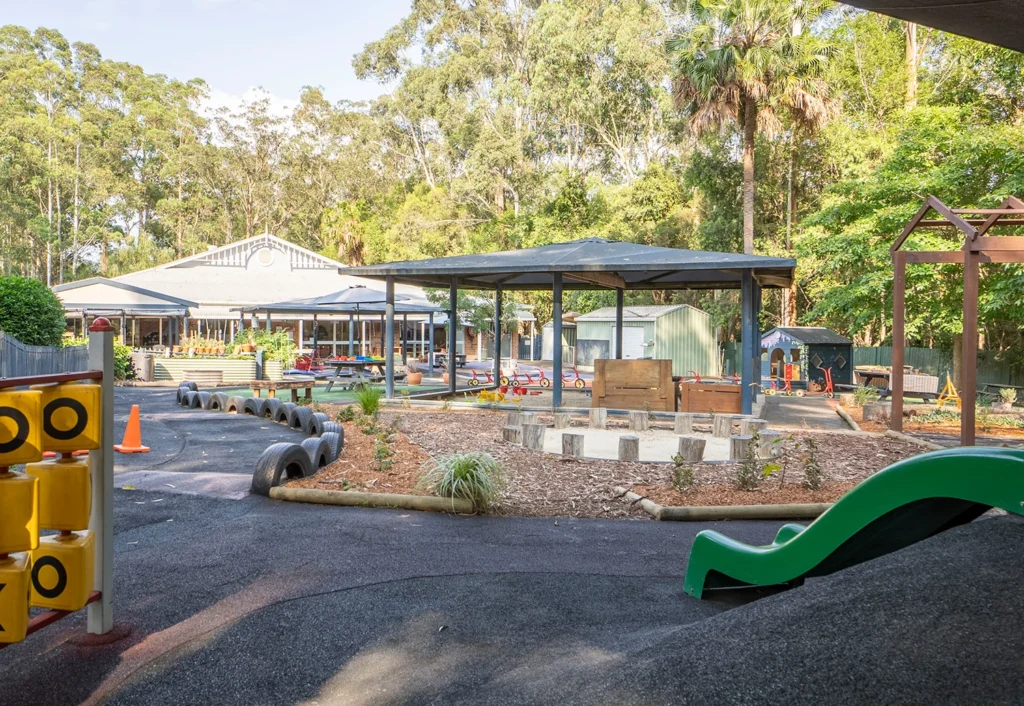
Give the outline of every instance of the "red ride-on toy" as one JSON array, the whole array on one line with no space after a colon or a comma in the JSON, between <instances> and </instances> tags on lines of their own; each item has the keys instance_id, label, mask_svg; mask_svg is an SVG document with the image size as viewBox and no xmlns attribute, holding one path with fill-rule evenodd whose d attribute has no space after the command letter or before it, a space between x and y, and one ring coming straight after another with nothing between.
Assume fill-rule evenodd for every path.
<instances>
[{"instance_id":1,"label":"red ride-on toy","mask_svg":"<svg viewBox=\"0 0 1024 706\"><path fill-rule=\"evenodd\" d=\"M773 395L777 393L789 396L795 395L802 398L805 394L805 391L799 389L794 391L791 385L793 370L793 364L784 364L783 370L784 386L780 388L776 384L776 378L772 378L770 388L765 389L765 395Z\"/></svg>"},{"instance_id":2,"label":"red ride-on toy","mask_svg":"<svg viewBox=\"0 0 1024 706\"><path fill-rule=\"evenodd\" d=\"M481 384L480 378L479 378L477 373L474 369L472 372L472 378L466 383L470 386L477 386ZM484 374L486 377L486 382L488 385L493 384L493 379L491 373L486 370Z\"/></svg>"}]
</instances>

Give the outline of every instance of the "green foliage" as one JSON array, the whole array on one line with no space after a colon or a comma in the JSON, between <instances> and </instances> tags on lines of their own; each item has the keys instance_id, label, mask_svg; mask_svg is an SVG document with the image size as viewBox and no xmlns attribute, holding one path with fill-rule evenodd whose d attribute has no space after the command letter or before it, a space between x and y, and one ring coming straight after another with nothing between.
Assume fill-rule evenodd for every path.
<instances>
[{"instance_id":1,"label":"green foliage","mask_svg":"<svg viewBox=\"0 0 1024 706\"><path fill-rule=\"evenodd\" d=\"M813 438L806 438L803 442L804 446L803 463L804 478L803 483L804 488L810 490L820 490L824 479L824 472L817 459L817 445Z\"/></svg>"},{"instance_id":2,"label":"green foliage","mask_svg":"<svg viewBox=\"0 0 1024 706\"><path fill-rule=\"evenodd\" d=\"M1000 397L1003 403L1012 403L1016 401L1017 397L1017 390L1013 388L1000 388L999 393Z\"/></svg>"},{"instance_id":3,"label":"green foliage","mask_svg":"<svg viewBox=\"0 0 1024 706\"><path fill-rule=\"evenodd\" d=\"M0 277L0 330L26 345L59 347L66 327L66 321L62 305L56 295L38 280L20 277Z\"/></svg>"},{"instance_id":4,"label":"green foliage","mask_svg":"<svg viewBox=\"0 0 1024 706\"><path fill-rule=\"evenodd\" d=\"M476 508L486 511L499 498L502 481L502 471L500 465L490 454L482 452L472 452L442 456L427 463L421 484L429 488L438 496L471 500Z\"/></svg>"},{"instance_id":5,"label":"green foliage","mask_svg":"<svg viewBox=\"0 0 1024 706\"><path fill-rule=\"evenodd\" d=\"M264 351L264 360L280 361L284 367L290 367L294 362L297 355L297 348L295 343L286 332L269 332L264 329L255 328L236 335L236 339L241 335L243 341L248 340Z\"/></svg>"},{"instance_id":6,"label":"green foliage","mask_svg":"<svg viewBox=\"0 0 1024 706\"><path fill-rule=\"evenodd\" d=\"M119 338L115 338L113 347L114 359L114 371L116 380L130 380L135 379L136 373L131 356L132 348L122 343Z\"/></svg>"},{"instance_id":7,"label":"green foliage","mask_svg":"<svg viewBox=\"0 0 1024 706\"><path fill-rule=\"evenodd\" d=\"M764 470L758 457L759 434L756 430L747 446L746 451L736 470L735 485L739 490L748 491L757 490L765 476Z\"/></svg>"},{"instance_id":8,"label":"green foliage","mask_svg":"<svg viewBox=\"0 0 1024 706\"><path fill-rule=\"evenodd\" d=\"M380 409L382 400L385 393L383 388L364 384L356 386L354 393L357 403L363 415L367 417L375 417Z\"/></svg>"},{"instance_id":9,"label":"green foliage","mask_svg":"<svg viewBox=\"0 0 1024 706\"><path fill-rule=\"evenodd\" d=\"M868 386L858 386L853 393L855 406L862 407L866 404L872 403L879 399L879 391L877 388Z\"/></svg>"},{"instance_id":10,"label":"green foliage","mask_svg":"<svg viewBox=\"0 0 1024 706\"><path fill-rule=\"evenodd\" d=\"M679 492L684 493L692 489L695 485L695 479L693 467L685 462L683 458L680 454L676 454L672 458L674 465L671 476L671 485Z\"/></svg>"},{"instance_id":11,"label":"green foliage","mask_svg":"<svg viewBox=\"0 0 1024 706\"><path fill-rule=\"evenodd\" d=\"M356 415L356 411L354 407L349 404L338 411L335 418L337 422L341 423L354 421Z\"/></svg>"}]
</instances>

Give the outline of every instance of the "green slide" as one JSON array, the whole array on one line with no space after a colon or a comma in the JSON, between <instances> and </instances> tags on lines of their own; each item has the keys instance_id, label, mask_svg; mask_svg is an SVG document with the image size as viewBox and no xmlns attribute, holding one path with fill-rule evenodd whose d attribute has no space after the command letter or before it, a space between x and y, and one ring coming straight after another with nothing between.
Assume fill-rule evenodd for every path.
<instances>
[{"instance_id":1,"label":"green slide","mask_svg":"<svg viewBox=\"0 0 1024 706\"><path fill-rule=\"evenodd\" d=\"M805 578L825 575L898 550L956 526L970 522L994 506L1018 514L1024 514L1024 449L965 447L927 453L898 462L860 483L810 525L787 524L781 528L771 546L749 546L708 529L695 536L686 572L684 588L687 593L700 599L707 589L789 584L798 586Z\"/></svg>"}]
</instances>

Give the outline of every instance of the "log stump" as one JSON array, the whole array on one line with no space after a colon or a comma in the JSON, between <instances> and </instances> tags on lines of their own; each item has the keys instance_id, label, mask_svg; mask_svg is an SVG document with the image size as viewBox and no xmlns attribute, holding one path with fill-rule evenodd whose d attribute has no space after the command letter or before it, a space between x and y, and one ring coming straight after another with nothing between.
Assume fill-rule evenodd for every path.
<instances>
[{"instance_id":1,"label":"log stump","mask_svg":"<svg viewBox=\"0 0 1024 706\"><path fill-rule=\"evenodd\" d=\"M676 413L674 421L674 430L676 434L693 434L693 423L695 415L691 413Z\"/></svg>"},{"instance_id":2,"label":"log stump","mask_svg":"<svg viewBox=\"0 0 1024 706\"><path fill-rule=\"evenodd\" d=\"M607 409L602 407L597 408L592 408L589 413L589 424L590 428L599 429L607 429Z\"/></svg>"},{"instance_id":3,"label":"log stump","mask_svg":"<svg viewBox=\"0 0 1024 706\"><path fill-rule=\"evenodd\" d=\"M755 431L759 432L767 428L768 424L767 420L755 418L745 418L740 421L740 426L741 434L748 435L752 435Z\"/></svg>"},{"instance_id":4,"label":"log stump","mask_svg":"<svg viewBox=\"0 0 1024 706\"><path fill-rule=\"evenodd\" d=\"M622 461L635 462L639 462L639 437L631 434L629 435L622 435L619 437L618 456L618 460Z\"/></svg>"},{"instance_id":5,"label":"log stump","mask_svg":"<svg viewBox=\"0 0 1024 706\"><path fill-rule=\"evenodd\" d=\"M649 427L649 414L645 411L629 411L629 429L635 431L648 431Z\"/></svg>"},{"instance_id":6,"label":"log stump","mask_svg":"<svg viewBox=\"0 0 1024 706\"><path fill-rule=\"evenodd\" d=\"M576 433L562 433L562 454L569 457L582 458L584 454L584 435Z\"/></svg>"},{"instance_id":7,"label":"log stump","mask_svg":"<svg viewBox=\"0 0 1024 706\"><path fill-rule=\"evenodd\" d=\"M777 443L781 437L781 432L773 430L764 430L759 433L759 443L758 456L761 458L772 458L778 455L781 450L781 444Z\"/></svg>"},{"instance_id":8,"label":"log stump","mask_svg":"<svg viewBox=\"0 0 1024 706\"><path fill-rule=\"evenodd\" d=\"M527 424L535 424L539 423L539 414L535 412L520 412L520 426Z\"/></svg>"},{"instance_id":9,"label":"log stump","mask_svg":"<svg viewBox=\"0 0 1024 706\"><path fill-rule=\"evenodd\" d=\"M840 393L838 397L841 405L848 408L852 408L856 406L856 398L854 393Z\"/></svg>"},{"instance_id":10,"label":"log stump","mask_svg":"<svg viewBox=\"0 0 1024 706\"><path fill-rule=\"evenodd\" d=\"M507 442L519 444L522 444L523 432L521 426L505 425L502 430L502 439Z\"/></svg>"},{"instance_id":11,"label":"log stump","mask_svg":"<svg viewBox=\"0 0 1024 706\"><path fill-rule=\"evenodd\" d=\"M714 414L713 419L712 432L714 437L726 439L732 435L732 427L734 419L734 415L728 414Z\"/></svg>"},{"instance_id":12,"label":"log stump","mask_svg":"<svg viewBox=\"0 0 1024 706\"><path fill-rule=\"evenodd\" d=\"M554 429L560 429L569 428L571 421L571 414L567 413L554 413Z\"/></svg>"},{"instance_id":13,"label":"log stump","mask_svg":"<svg viewBox=\"0 0 1024 706\"><path fill-rule=\"evenodd\" d=\"M691 463L702 462L703 456L707 440L701 437L682 436L679 438L678 453L684 462Z\"/></svg>"},{"instance_id":14,"label":"log stump","mask_svg":"<svg viewBox=\"0 0 1024 706\"><path fill-rule=\"evenodd\" d=\"M544 444L544 437L546 426L542 424L532 423L524 423L521 428L522 430L522 443L524 447L535 450L543 450Z\"/></svg>"},{"instance_id":15,"label":"log stump","mask_svg":"<svg viewBox=\"0 0 1024 706\"><path fill-rule=\"evenodd\" d=\"M866 404L862 407L863 419L866 421L876 421L885 422L889 420L891 413L891 409L888 403L872 403Z\"/></svg>"},{"instance_id":16,"label":"log stump","mask_svg":"<svg viewBox=\"0 0 1024 706\"><path fill-rule=\"evenodd\" d=\"M506 415L506 419L505 426L512 426L517 427L521 426L523 413L518 411L509 411Z\"/></svg>"},{"instance_id":17,"label":"log stump","mask_svg":"<svg viewBox=\"0 0 1024 706\"><path fill-rule=\"evenodd\" d=\"M752 442L753 436L746 434L739 435L730 435L730 460L743 460Z\"/></svg>"}]
</instances>

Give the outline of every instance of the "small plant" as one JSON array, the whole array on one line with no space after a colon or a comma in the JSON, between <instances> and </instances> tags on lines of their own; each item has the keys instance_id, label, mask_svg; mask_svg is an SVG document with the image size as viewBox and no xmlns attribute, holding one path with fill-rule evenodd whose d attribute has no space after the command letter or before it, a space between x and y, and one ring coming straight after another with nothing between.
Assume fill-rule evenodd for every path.
<instances>
[{"instance_id":1,"label":"small plant","mask_svg":"<svg viewBox=\"0 0 1024 706\"><path fill-rule=\"evenodd\" d=\"M452 410L452 404L450 399L446 399L442 401L441 410L445 412Z\"/></svg>"},{"instance_id":2,"label":"small plant","mask_svg":"<svg viewBox=\"0 0 1024 706\"><path fill-rule=\"evenodd\" d=\"M998 391L1002 402L1012 405L1017 400L1017 391L1013 388L1002 388Z\"/></svg>"},{"instance_id":3,"label":"small plant","mask_svg":"<svg viewBox=\"0 0 1024 706\"><path fill-rule=\"evenodd\" d=\"M429 488L438 496L471 500L476 508L485 510L493 504L499 496L502 479L501 465L489 454L482 452L452 454L434 459L427 464L424 475L420 483Z\"/></svg>"},{"instance_id":4,"label":"small plant","mask_svg":"<svg viewBox=\"0 0 1024 706\"><path fill-rule=\"evenodd\" d=\"M760 434L755 430L745 450L744 456L740 463L736 473L736 485L738 489L746 491L756 490L765 476L765 473L758 458L757 452Z\"/></svg>"},{"instance_id":5,"label":"small plant","mask_svg":"<svg viewBox=\"0 0 1024 706\"><path fill-rule=\"evenodd\" d=\"M808 438L803 441L805 450L804 457L804 475L803 488L810 490L819 490L822 486L824 477L824 473L817 459L817 444L812 438Z\"/></svg>"},{"instance_id":6,"label":"small plant","mask_svg":"<svg viewBox=\"0 0 1024 706\"><path fill-rule=\"evenodd\" d=\"M993 426L992 422L993 418L987 405L979 404L976 407L976 414L977 422L980 427L985 428Z\"/></svg>"},{"instance_id":7,"label":"small plant","mask_svg":"<svg viewBox=\"0 0 1024 706\"><path fill-rule=\"evenodd\" d=\"M676 454L671 458L675 465L672 471L671 480L672 485L679 493L684 493L692 489L695 484L694 470L692 466L686 463L680 454Z\"/></svg>"},{"instance_id":8,"label":"small plant","mask_svg":"<svg viewBox=\"0 0 1024 706\"><path fill-rule=\"evenodd\" d=\"M878 400L879 396L879 393L877 388L866 386L860 386L855 389L853 393L855 406L862 407L866 404L872 403Z\"/></svg>"},{"instance_id":9,"label":"small plant","mask_svg":"<svg viewBox=\"0 0 1024 706\"><path fill-rule=\"evenodd\" d=\"M370 417L376 416L380 409L381 405L381 401L385 394L383 389L367 385L358 385L354 391L354 395L357 403L363 415Z\"/></svg>"},{"instance_id":10,"label":"small plant","mask_svg":"<svg viewBox=\"0 0 1024 706\"><path fill-rule=\"evenodd\" d=\"M350 422L354 421L356 414L355 410L350 404L340 409L336 414L335 418L339 423Z\"/></svg>"}]
</instances>

